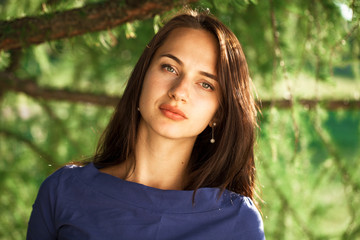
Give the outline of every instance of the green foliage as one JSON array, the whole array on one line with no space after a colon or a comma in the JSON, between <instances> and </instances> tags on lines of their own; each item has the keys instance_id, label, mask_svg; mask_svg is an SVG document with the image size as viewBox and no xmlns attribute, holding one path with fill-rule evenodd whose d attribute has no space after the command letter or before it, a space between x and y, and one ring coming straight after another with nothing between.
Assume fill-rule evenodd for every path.
<instances>
[{"instance_id":1,"label":"green foliage","mask_svg":"<svg viewBox=\"0 0 360 240\"><path fill-rule=\"evenodd\" d=\"M358 120L360 116L359 111L349 111L333 112L322 109L310 110L300 107L296 111L296 123L300 130L299 147L298 151L293 136L293 120L286 110L269 109L263 112L262 130L259 138L258 155L259 174L265 202L263 206L264 222L269 239L356 239L357 234L354 230L359 226L359 181L358 177L360 170L356 165L360 155L359 147L360 124ZM342 237L346 234L355 234L351 237Z\"/></svg>"},{"instance_id":2,"label":"green foliage","mask_svg":"<svg viewBox=\"0 0 360 240\"><path fill-rule=\"evenodd\" d=\"M10 61L9 56L10 56L9 53L5 52L0 52L0 71L5 69L9 64Z\"/></svg>"},{"instance_id":3,"label":"green foliage","mask_svg":"<svg viewBox=\"0 0 360 240\"><path fill-rule=\"evenodd\" d=\"M260 115L260 128L257 149L258 173L263 202L262 209L267 239L360 239L360 178L360 168L357 163L360 157L360 112L356 110L327 110L320 105L310 110L297 101L302 98L359 100L360 96L360 30L360 2L352 0L291 1L279 0L268 1L250 0L209 0L196 3L194 7L210 11L233 30L242 44L260 100L291 99L295 105L289 109L265 108ZM47 101L32 98L22 93L4 92L0 89L0 213L0 239L24 239L31 207L41 182L54 170L67 162L85 159L93 153L98 139L111 116L113 108L59 101ZM168 13L150 20L128 23L110 30L47 43L23 49L18 68L14 73L20 79L34 79L40 87L120 96L134 65L148 42L161 25ZM59 1L51 6L39 0L25 1L7 1L0 2L0 15L2 20L66 10L100 1ZM0 52L0 71L4 71L11 62L10 52ZM352 20L345 20L341 13L340 6L347 6L353 10Z\"/></svg>"}]
</instances>

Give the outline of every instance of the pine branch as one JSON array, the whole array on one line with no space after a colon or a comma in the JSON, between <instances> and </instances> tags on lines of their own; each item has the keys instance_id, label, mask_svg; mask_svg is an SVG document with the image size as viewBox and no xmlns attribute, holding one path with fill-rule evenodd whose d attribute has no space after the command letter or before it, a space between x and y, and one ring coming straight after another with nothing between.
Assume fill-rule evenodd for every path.
<instances>
[{"instance_id":1,"label":"pine branch","mask_svg":"<svg viewBox=\"0 0 360 240\"><path fill-rule=\"evenodd\" d=\"M81 8L73 9L61 12L56 12L34 17L26 17L8 21L0 21L0 49L6 50L23 47L35 44L39 44L48 41L72 37L92 32L110 29L119 25L136 20L143 20L172 9L177 6L198 1L196 0L183 0L179 1L161 0L143 0L122 2L114 0L87 5Z\"/></svg>"},{"instance_id":2,"label":"pine branch","mask_svg":"<svg viewBox=\"0 0 360 240\"><path fill-rule=\"evenodd\" d=\"M332 160L336 166L337 169L340 175L345 186L350 186L353 190L353 192L358 192L360 189L360 184L355 179L354 181L352 175L350 172L350 168L347 167L344 163L344 162L336 148L332 142L332 139L326 133L319 118L317 109L315 109L314 126L315 131L319 137L327 151L332 158Z\"/></svg>"},{"instance_id":3,"label":"pine branch","mask_svg":"<svg viewBox=\"0 0 360 240\"><path fill-rule=\"evenodd\" d=\"M334 75L333 70L333 60L336 50L346 43L353 34L359 29L360 25L360 20L358 20L353 26L347 34L335 43L335 45L331 47L330 54L329 64L329 68L331 76L333 76Z\"/></svg>"},{"instance_id":4,"label":"pine branch","mask_svg":"<svg viewBox=\"0 0 360 240\"><path fill-rule=\"evenodd\" d=\"M269 181L270 185L272 189L276 194L281 203L281 210L284 215L290 214L296 223L304 233L306 235L307 239L315 239L315 236L311 228L309 228L307 224L300 216L297 209L293 206L292 205L291 201L283 190L279 185L278 182L279 182L277 177L271 172L271 168L268 161L262 161L265 170L264 173L267 177ZM277 232L281 233L281 229Z\"/></svg>"},{"instance_id":5,"label":"pine branch","mask_svg":"<svg viewBox=\"0 0 360 240\"><path fill-rule=\"evenodd\" d=\"M269 0L271 26L274 44L274 52L275 56L273 66L276 67L278 62L274 62L277 60L279 63L281 71L282 70L284 78L289 95L289 101L292 103L294 100L292 89L290 85L287 68L286 67L284 59L280 45L279 32L277 25L277 19L275 14L275 10L273 0ZM292 123L294 130L294 152L290 162L294 162L298 154L299 147L300 141L300 132L297 121L296 122L295 112L293 106L292 108L293 104L290 104L289 108L291 113ZM276 71L276 69L273 70Z\"/></svg>"}]
</instances>

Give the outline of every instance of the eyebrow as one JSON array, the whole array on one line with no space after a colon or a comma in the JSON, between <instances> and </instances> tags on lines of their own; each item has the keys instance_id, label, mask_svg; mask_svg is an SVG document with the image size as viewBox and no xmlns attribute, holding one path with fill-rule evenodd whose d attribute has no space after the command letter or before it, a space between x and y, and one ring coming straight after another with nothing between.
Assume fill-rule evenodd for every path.
<instances>
[{"instance_id":1,"label":"eyebrow","mask_svg":"<svg viewBox=\"0 0 360 240\"><path fill-rule=\"evenodd\" d=\"M180 65L182 66L184 65L182 61L178 58L175 56L171 54L163 54L159 56L162 57L167 57L174 60L175 61ZM214 75L204 71L200 71L200 74L209 78L213 79L213 80L217 81L217 77Z\"/></svg>"},{"instance_id":2,"label":"eyebrow","mask_svg":"<svg viewBox=\"0 0 360 240\"><path fill-rule=\"evenodd\" d=\"M216 81L217 81L217 77L215 75L202 71L200 71L200 74L212 79Z\"/></svg>"},{"instance_id":3,"label":"eyebrow","mask_svg":"<svg viewBox=\"0 0 360 240\"><path fill-rule=\"evenodd\" d=\"M178 58L175 56L171 54L163 54L159 56L162 57L167 57L172 59L182 66L183 66L183 62Z\"/></svg>"}]
</instances>

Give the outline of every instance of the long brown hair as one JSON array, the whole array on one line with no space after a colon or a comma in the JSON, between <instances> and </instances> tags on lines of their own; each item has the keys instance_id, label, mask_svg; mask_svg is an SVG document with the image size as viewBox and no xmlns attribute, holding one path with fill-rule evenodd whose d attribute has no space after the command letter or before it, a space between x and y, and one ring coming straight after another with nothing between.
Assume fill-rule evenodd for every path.
<instances>
[{"instance_id":1,"label":"long brown hair","mask_svg":"<svg viewBox=\"0 0 360 240\"><path fill-rule=\"evenodd\" d=\"M181 27L206 30L214 35L218 41L219 53L217 68L217 75L221 91L220 105L217 114L217 124L214 130L216 140L214 144L210 143L211 130L209 126L197 137L189 163L189 176L187 190L196 190L202 187L217 187L230 190L251 198L256 203L254 198L255 192L255 171L254 154L255 132L257 124L256 117L256 106L253 98L250 78L246 60L240 44L235 35L220 21L206 13L198 13L194 11L189 11L174 17L162 27L146 47L135 67L130 77L123 95L112 117L99 142L94 158L94 166L101 167L112 166L121 163L130 158L134 154L138 125L141 117L137 109L145 75L153 57L157 50L163 43L172 30Z\"/></svg>"}]
</instances>

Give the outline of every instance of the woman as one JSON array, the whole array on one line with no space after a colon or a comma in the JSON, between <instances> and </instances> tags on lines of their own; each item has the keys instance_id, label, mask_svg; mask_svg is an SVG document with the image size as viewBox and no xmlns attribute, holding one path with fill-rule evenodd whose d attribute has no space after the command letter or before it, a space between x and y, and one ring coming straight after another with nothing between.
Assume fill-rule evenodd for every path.
<instances>
[{"instance_id":1,"label":"woman","mask_svg":"<svg viewBox=\"0 0 360 240\"><path fill-rule=\"evenodd\" d=\"M245 58L237 38L227 27L214 18L202 13L191 12L174 17L157 33L145 49L134 69L121 100L101 139L92 162L82 167L73 165L58 170L42 184L29 222L28 239L253 239L265 239L261 217L254 204L255 184L254 147L256 122L256 110L250 87L251 83Z\"/></svg>"}]
</instances>

